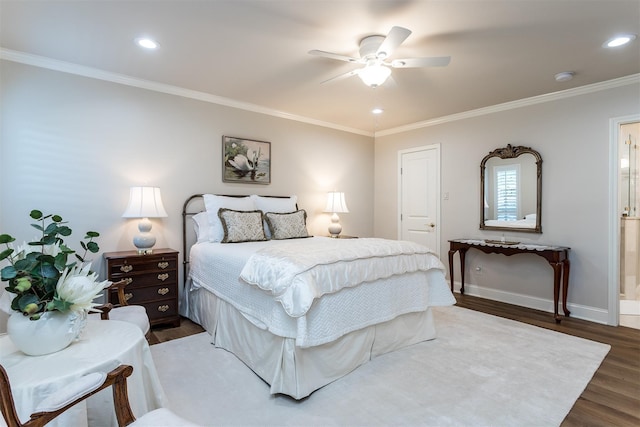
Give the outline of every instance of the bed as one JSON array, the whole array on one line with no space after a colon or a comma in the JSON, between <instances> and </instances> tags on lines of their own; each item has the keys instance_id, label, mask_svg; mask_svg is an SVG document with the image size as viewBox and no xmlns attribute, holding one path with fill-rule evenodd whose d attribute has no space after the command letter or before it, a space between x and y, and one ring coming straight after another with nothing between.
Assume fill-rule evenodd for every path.
<instances>
[{"instance_id":1,"label":"bed","mask_svg":"<svg viewBox=\"0 0 640 427\"><path fill-rule=\"evenodd\" d=\"M306 213L298 208L295 197L193 195L185 202L183 212L185 286L181 302L181 314L203 326L210 335L214 345L233 353L269 385L271 394L284 394L297 399L305 398L319 388L345 375L376 356L436 337L436 332L430 306L454 305L455 301L445 280L444 267L438 258L423 247L414 243L373 238L339 239L306 235Z\"/></svg>"}]
</instances>

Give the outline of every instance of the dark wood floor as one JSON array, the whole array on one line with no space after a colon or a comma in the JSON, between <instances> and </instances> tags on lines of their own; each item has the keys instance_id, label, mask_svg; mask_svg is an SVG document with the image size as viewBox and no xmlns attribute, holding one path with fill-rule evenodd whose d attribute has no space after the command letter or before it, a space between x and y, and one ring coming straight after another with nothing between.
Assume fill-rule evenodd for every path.
<instances>
[{"instance_id":1,"label":"dark wood floor","mask_svg":"<svg viewBox=\"0 0 640 427\"><path fill-rule=\"evenodd\" d=\"M552 314L471 296L456 294L458 306L522 322L611 345L611 349L589 384L563 422L562 427L579 426L596 426L609 427L640 426L640 330L623 327L612 327L572 318L563 319L560 324L556 324ZM162 342L201 332L203 328L184 318L179 328L154 328L152 332L151 344ZM553 384L550 384L549 393L554 393Z\"/></svg>"}]
</instances>

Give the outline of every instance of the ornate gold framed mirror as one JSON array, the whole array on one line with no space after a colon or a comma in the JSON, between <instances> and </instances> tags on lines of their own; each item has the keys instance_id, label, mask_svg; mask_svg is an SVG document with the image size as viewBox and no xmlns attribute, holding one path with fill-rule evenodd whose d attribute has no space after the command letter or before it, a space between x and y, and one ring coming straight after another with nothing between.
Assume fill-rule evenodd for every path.
<instances>
[{"instance_id":1,"label":"ornate gold framed mirror","mask_svg":"<svg viewBox=\"0 0 640 427\"><path fill-rule=\"evenodd\" d=\"M541 224L541 184L542 158L537 151L525 146L508 146L494 150L482 159L480 166L481 172L480 229L489 230L515 231L537 233L542 233Z\"/></svg>"}]
</instances>

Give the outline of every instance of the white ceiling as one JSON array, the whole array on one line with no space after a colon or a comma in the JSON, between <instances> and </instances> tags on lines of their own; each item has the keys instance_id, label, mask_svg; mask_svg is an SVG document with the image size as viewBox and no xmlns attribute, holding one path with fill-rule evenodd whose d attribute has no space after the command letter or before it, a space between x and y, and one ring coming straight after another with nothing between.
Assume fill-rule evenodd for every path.
<instances>
[{"instance_id":1,"label":"white ceiling","mask_svg":"<svg viewBox=\"0 0 640 427\"><path fill-rule=\"evenodd\" d=\"M616 50L602 48L604 41L619 33L640 33L640 0L483 0L455 1L398 0L394 1L326 0L92 1L14 1L0 0L0 44L3 58L20 57L22 53L60 61L204 93L274 112L307 118L369 134L466 111L640 73L640 39ZM386 35L394 24L414 31L390 58L451 55L451 63L445 68L393 69L393 84L371 89L355 77L320 84L327 79L355 68L352 64L309 55L311 48L357 57L359 40L371 34ZM133 40L143 35L153 36L162 46L156 51L142 51ZM556 83L554 74L564 71L576 72L574 80ZM369 112L376 105L386 111L378 117Z\"/></svg>"}]
</instances>

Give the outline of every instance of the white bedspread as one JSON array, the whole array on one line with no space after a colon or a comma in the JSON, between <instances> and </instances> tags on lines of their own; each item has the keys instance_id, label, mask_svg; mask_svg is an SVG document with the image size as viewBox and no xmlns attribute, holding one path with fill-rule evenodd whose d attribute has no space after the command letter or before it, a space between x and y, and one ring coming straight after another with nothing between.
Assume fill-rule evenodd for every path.
<instances>
[{"instance_id":1,"label":"white bedspread","mask_svg":"<svg viewBox=\"0 0 640 427\"><path fill-rule=\"evenodd\" d=\"M260 249L249 258L240 275L243 280L272 294L290 316L299 317L305 315L315 299L323 295L337 292L344 288L409 272L424 271L436 268L444 271L444 267L440 260L424 246L411 242L372 238L348 239L315 238L312 245L305 239L292 240Z\"/></svg>"},{"instance_id":2,"label":"white bedspread","mask_svg":"<svg viewBox=\"0 0 640 427\"><path fill-rule=\"evenodd\" d=\"M430 306L453 305L455 301L440 267L371 281L362 286L353 286L334 293L326 294L321 298L316 299L306 314L296 318L289 316L271 293L249 284L240 279L240 272L253 254L264 248L288 245L289 241L262 241L235 244L199 243L191 247L189 279L193 282L186 288L188 293L203 287L233 306L255 325L276 335L296 339L296 347L310 347L330 342L352 331L393 319L402 314L423 311ZM313 245L330 238L315 237L301 240L306 245ZM351 241L343 238L342 243Z\"/></svg>"}]
</instances>

